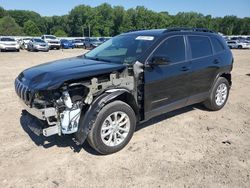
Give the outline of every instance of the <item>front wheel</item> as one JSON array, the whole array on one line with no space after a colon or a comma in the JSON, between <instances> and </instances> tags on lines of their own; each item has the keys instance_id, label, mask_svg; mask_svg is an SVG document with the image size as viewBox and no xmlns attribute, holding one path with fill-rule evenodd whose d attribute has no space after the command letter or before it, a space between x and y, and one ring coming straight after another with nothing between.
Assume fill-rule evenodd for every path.
<instances>
[{"instance_id":1,"label":"front wheel","mask_svg":"<svg viewBox=\"0 0 250 188\"><path fill-rule=\"evenodd\" d=\"M208 100L204 102L205 107L211 110L216 111L222 109L226 103L229 95L229 90L230 88L228 80L223 77L219 77L221 78L218 78L211 91L209 99L206 99Z\"/></svg>"},{"instance_id":2,"label":"front wheel","mask_svg":"<svg viewBox=\"0 0 250 188\"><path fill-rule=\"evenodd\" d=\"M88 136L88 141L91 146L98 152L102 154L111 154L116 152L124 148L128 143L132 137L135 129L136 123L136 117L133 109L127 104L121 101L115 101L108 104L100 111L94 124Z\"/></svg>"}]
</instances>

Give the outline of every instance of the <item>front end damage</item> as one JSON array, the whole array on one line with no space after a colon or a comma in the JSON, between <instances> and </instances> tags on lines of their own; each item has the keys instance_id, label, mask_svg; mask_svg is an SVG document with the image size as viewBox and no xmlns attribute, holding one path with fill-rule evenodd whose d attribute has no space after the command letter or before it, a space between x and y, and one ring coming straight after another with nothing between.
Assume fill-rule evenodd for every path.
<instances>
[{"instance_id":1,"label":"front end damage","mask_svg":"<svg viewBox=\"0 0 250 188\"><path fill-rule=\"evenodd\" d=\"M15 88L17 93L22 100L23 108L32 115L41 120L46 126L42 128L42 134L47 137L55 134L62 135L77 133L79 130L80 117L89 109L96 98L104 93L111 93L118 90L128 91L135 99L136 103L140 103L141 98L138 94L138 84L138 65L134 72L134 67L128 67L121 72L114 72L109 74L93 77L90 79L81 80L66 82L61 87L56 90L50 91L40 91L36 92L31 95L28 87L23 85L21 81L17 78L15 82Z\"/></svg>"}]
</instances>

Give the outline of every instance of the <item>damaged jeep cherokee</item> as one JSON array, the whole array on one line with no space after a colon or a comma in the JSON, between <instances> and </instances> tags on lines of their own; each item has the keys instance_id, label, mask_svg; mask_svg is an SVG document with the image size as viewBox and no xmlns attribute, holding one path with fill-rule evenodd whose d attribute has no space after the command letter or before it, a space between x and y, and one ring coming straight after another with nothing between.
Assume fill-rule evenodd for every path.
<instances>
[{"instance_id":1,"label":"damaged jeep cherokee","mask_svg":"<svg viewBox=\"0 0 250 188\"><path fill-rule=\"evenodd\" d=\"M136 125L151 118L173 110L197 103L203 103L209 110L220 110L227 101L231 84L231 73L233 61L232 53L222 38L217 34L206 29L191 28L173 28L169 29L145 30L124 33L109 40L98 47L81 56L56 61L33 67L23 71L15 80L15 89L26 111L40 121L42 124L32 128L34 132L45 136L74 134L74 141L82 145L86 139L95 150L102 154L109 154L119 151L128 144L135 130Z\"/></svg>"}]
</instances>

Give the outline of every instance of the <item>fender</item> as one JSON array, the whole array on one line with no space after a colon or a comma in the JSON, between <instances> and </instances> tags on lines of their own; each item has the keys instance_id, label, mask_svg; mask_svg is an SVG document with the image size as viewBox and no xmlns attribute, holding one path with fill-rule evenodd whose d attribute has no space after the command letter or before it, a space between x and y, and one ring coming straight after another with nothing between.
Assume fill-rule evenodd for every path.
<instances>
[{"instance_id":1,"label":"fender","mask_svg":"<svg viewBox=\"0 0 250 188\"><path fill-rule=\"evenodd\" d=\"M76 144L82 145L86 139L90 130L95 122L97 116L100 111L105 105L119 96L126 92L130 93L127 90L123 89L115 89L113 90L104 92L103 94L96 98L93 102L88 108L84 114L82 111L79 123L78 131L75 134L75 141L78 143Z\"/></svg>"}]
</instances>

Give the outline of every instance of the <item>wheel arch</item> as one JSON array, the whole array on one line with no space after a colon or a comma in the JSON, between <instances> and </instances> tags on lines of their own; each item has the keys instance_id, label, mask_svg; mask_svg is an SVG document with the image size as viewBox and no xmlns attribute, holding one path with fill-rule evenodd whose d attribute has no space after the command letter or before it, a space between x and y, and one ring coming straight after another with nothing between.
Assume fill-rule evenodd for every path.
<instances>
[{"instance_id":1,"label":"wheel arch","mask_svg":"<svg viewBox=\"0 0 250 188\"><path fill-rule=\"evenodd\" d=\"M134 111L136 115L136 118L139 118L139 110L137 106L136 102L132 94L128 91L124 89L116 89L111 92L108 92L110 91L105 92L96 98L88 108L86 108L84 112L81 115L79 123L78 130L75 134L75 138L77 143L79 144L83 144L87 137L92 127L95 122L97 116L101 109L106 105L116 100L119 100L124 102L128 104Z\"/></svg>"},{"instance_id":2,"label":"wheel arch","mask_svg":"<svg viewBox=\"0 0 250 188\"><path fill-rule=\"evenodd\" d=\"M226 80L227 78L227 82L228 80L230 87L232 84L232 77L231 73L223 73L218 76L220 77L224 77Z\"/></svg>"}]
</instances>

